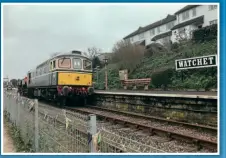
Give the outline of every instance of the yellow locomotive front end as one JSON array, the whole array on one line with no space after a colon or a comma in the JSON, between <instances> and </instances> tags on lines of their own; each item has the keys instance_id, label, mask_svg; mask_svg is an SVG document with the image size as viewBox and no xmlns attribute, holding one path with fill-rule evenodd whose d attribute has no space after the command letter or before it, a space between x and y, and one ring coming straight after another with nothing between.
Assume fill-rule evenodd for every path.
<instances>
[{"instance_id":1,"label":"yellow locomotive front end","mask_svg":"<svg viewBox=\"0 0 226 158\"><path fill-rule=\"evenodd\" d=\"M63 85L61 86L65 85L78 86L92 86L92 73L80 72L59 72L58 75L58 85Z\"/></svg>"},{"instance_id":2,"label":"yellow locomotive front end","mask_svg":"<svg viewBox=\"0 0 226 158\"><path fill-rule=\"evenodd\" d=\"M92 79L92 61L88 58L79 54L71 52L73 54L61 56L57 59L55 64L57 68L56 77L57 90L59 95L66 96L85 96L93 94L94 88L93 90Z\"/></svg>"}]
</instances>

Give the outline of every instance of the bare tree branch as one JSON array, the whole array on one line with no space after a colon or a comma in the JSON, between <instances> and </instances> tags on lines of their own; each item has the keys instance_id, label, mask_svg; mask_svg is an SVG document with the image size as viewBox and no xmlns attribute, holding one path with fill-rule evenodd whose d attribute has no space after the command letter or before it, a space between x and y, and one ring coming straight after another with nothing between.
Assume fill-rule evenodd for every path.
<instances>
[{"instance_id":1,"label":"bare tree branch","mask_svg":"<svg viewBox=\"0 0 226 158\"><path fill-rule=\"evenodd\" d=\"M92 46L94 47L90 47L86 50L88 51L84 53L85 55L86 56L91 59L93 59L99 54L101 54L102 50L99 48Z\"/></svg>"}]
</instances>

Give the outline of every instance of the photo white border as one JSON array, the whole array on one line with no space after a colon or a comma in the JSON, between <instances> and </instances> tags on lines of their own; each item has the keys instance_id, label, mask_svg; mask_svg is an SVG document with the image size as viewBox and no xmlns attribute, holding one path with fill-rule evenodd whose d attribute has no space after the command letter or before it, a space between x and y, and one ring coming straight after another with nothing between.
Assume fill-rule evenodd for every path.
<instances>
[{"instance_id":1,"label":"photo white border","mask_svg":"<svg viewBox=\"0 0 226 158\"><path fill-rule=\"evenodd\" d=\"M3 72L3 58L4 60L3 45L3 6L8 5L53 5L58 5L56 6L63 5L137 5L135 6L142 5L165 5L163 4L172 5L179 5L183 4L192 5L217 5L218 7L218 24L220 24L220 3L204 3L206 2L200 3L182 3L184 2L179 3L175 3L171 2L167 3L160 3L162 2L156 3L151 2L147 3L96 3L78 3L74 2L76 3L1 3L1 78L1 87L2 85L1 92L1 114L2 112L1 119L1 154L4 155L42 155L46 156L51 155L99 155L170 155L195 155L193 156L202 155L219 155L220 153L220 145L219 141L220 135L220 98L219 100L220 94L220 76L219 78L220 69L220 25L218 25L218 43L217 41L218 47L217 53L218 57L217 59L218 61L218 82L217 86L218 90L217 92L218 96L218 106L217 104L218 110L218 152L216 153L3 153L3 144L4 146L3 139L4 139L3 134L4 134L3 129L3 77L4 79Z\"/></svg>"}]
</instances>

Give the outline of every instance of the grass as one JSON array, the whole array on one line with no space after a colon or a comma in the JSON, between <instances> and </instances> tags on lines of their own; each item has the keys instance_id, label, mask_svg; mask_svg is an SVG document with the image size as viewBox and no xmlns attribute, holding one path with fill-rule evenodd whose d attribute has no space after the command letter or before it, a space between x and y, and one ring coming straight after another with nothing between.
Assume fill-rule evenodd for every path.
<instances>
[{"instance_id":1,"label":"grass","mask_svg":"<svg viewBox=\"0 0 226 158\"><path fill-rule=\"evenodd\" d=\"M4 120L5 128L6 126L8 133L9 131L9 136L12 138L14 147L15 147L16 152L28 152L32 151L29 149L31 149L30 145L26 144L25 144L20 135L20 132L15 125L11 122L10 121L6 113L4 111Z\"/></svg>"}]
</instances>

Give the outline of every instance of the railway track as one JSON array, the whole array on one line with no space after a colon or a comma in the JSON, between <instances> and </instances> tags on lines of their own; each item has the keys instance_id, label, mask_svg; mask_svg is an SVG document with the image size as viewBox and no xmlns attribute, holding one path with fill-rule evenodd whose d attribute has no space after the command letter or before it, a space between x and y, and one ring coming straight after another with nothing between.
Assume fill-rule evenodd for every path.
<instances>
[{"instance_id":1,"label":"railway track","mask_svg":"<svg viewBox=\"0 0 226 158\"><path fill-rule=\"evenodd\" d=\"M165 119L161 119L154 117L148 117L137 114L133 114L110 109L101 108L97 107L79 108L64 107L68 109L82 113L91 114L89 113L95 114L99 117L104 119L108 121L112 121L115 124L120 124L126 127L131 127L139 131L143 131L151 136L155 135L167 137L170 140L174 140L174 139L189 143L191 143L197 145L197 150L199 150L203 148L207 148L213 150L217 150L217 129L210 127L179 122Z\"/></svg>"},{"instance_id":2,"label":"railway track","mask_svg":"<svg viewBox=\"0 0 226 158\"><path fill-rule=\"evenodd\" d=\"M144 115L136 113L131 112L121 111L113 109L106 108L95 106L87 106L87 108L100 110L105 111L113 112L119 114L127 116L131 116L133 117L146 119L160 122L165 123L167 122L168 124L173 125L177 125L185 127L188 127L194 129L199 129L201 131L206 131L211 132L215 134L217 134L217 128L209 126L194 124L183 122L167 119L162 118L153 116Z\"/></svg>"}]
</instances>

